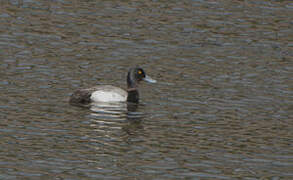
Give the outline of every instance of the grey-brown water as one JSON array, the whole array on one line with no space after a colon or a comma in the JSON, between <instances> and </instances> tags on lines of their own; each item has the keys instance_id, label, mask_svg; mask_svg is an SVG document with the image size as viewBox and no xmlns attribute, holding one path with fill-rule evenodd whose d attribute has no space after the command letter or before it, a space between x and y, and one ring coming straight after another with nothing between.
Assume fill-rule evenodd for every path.
<instances>
[{"instance_id":1,"label":"grey-brown water","mask_svg":"<svg viewBox=\"0 0 293 180\"><path fill-rule=\"evenodd\" d=\"M0 0L0 179L258 179L293 179L293 72L293 5L292 1L201 1L82 1ZM124 103L112 106L104 105L94 105L90 107L76 107L68 104L68 98L74 90L100 84L110 84L125 88L126 74L129 68L138 64L159 83L155 84L140 83L141 103L136 107L127 107Z\"/></svg>"}]
</instances>

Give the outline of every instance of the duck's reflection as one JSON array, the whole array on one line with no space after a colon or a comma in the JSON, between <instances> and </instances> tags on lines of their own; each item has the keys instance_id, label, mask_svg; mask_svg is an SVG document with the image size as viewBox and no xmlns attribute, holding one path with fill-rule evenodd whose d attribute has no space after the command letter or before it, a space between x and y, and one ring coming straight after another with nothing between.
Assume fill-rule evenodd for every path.
<instances>
[{"instance_id":1,"label":"duck's reflection","mask_svg":"<svg viewBox=\"0 0 293 180\"><path fill-rule=\"evenodd\" d=\"M140 112L137 111L139 107L139 105L135 103L130 103L121 102L117 103L92 103L90 107L91 112L92 110L91 117L91 124L90 126L96 130L94 131L98 131L107 135L113 134L113 133L117 135L117 130L121 130L125 133L118 133L121 135L132 135L140 129L143 129L141 122L144 116L144 114Z\"/></svg>"},{"instance_id":2,"label":"duck's reflection","mask_svg":"<svg viewBox=\"0 0 293 180\"><path fill-rule=\"evenodd\" d=\"M90 107L90 109L92 112L92 116L99 117L104 117L108 119L108 118L112 119L113 118L124 118L127 113L127 103L119 102L115 103L92 103Z\"/></svg>"}]
</instances>

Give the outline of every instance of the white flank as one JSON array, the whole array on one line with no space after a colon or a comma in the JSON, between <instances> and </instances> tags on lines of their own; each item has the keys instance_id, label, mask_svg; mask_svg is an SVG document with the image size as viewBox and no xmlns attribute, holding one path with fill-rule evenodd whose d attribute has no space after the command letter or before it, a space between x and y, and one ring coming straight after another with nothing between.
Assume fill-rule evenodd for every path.
<instances>
[{"instance_id":1,"label":"white flank","mask_svg":"<svg viewBox=\"0 0 293 180\"><path fill-rule=\"evenodd\" d=\"M116 92L111 91L107 92L103 91L96 91L92 93L91 97L90 97L93 102L122 102L127 100L127 96L126 92L125 94L120 94Z\"/></svg>"}]
</instances>

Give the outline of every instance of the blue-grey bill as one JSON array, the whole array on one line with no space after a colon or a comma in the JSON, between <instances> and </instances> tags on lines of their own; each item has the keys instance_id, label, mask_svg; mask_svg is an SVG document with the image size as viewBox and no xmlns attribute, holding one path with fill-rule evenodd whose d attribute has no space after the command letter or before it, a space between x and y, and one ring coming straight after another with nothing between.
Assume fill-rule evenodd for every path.
<instances>
[{"instance_id":1,"label":"blue-grey bill","mask_svg":"<svg viewBox=\"0 0 293 180\"><path fill-rule=\"evenodd\" d=\"M143 80L147 82L154 83L158 82L157 81L153 79L149 76L146 75L144 79Z\"/></svg>"}]
</instances>

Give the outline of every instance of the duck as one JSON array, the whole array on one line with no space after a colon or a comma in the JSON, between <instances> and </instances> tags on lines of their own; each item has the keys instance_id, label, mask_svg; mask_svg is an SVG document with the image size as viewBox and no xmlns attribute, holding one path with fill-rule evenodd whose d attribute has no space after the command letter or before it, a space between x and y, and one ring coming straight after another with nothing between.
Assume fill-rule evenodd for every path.
<instances>
[{"instance_id":1,"label":"duck","mask_svg":"<svg viewBox=\"0 0 293 180\"><path fill-rule=\"evenodd\" d=\"M125 102L138 103L139 101L139 97L138 86L139 82L144 81L151 83L156 83L156 80L152 79L150 76L146 75L145 71L142 68L138 67L133 67L128 70L126 81L127 79L127 88L126 92L124 89L114 86L110 85L98 85L90 88L84 89L79 89L74 92L71 96L69 102L72 104L88 104L93 102L97 103L102 102L102 103L121 102Z\"/></svg>"}]
</instances>

